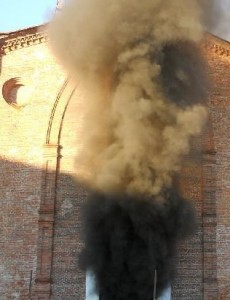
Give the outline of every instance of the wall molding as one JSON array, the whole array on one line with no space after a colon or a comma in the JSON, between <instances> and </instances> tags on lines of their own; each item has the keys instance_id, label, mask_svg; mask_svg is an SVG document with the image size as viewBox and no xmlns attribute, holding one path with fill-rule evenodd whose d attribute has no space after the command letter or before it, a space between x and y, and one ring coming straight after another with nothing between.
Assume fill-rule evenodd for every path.
<instances>
[{"instance_id":1,"label":"wall molding","mask_svg":"<svg viewBox=\"0 0 230 300\"><path fill-rule=\"evenodd\" d=\"M230 57L230 43L222 39L210 34L206 34L202 42L202 46L205 50L207 49L213 52L219 56Z\"/></svg>"},{"instance_id":2,"label":"wall molding","mask_svg":"<svg viewBox=\"0 0 230 300\"><path fill-rule=\"evenodd\" d=\"M6 34L1 35L0 38L0 54L2 55L6 55L11 52L20 49L32 46L38 44L47 42L48 38L48 35L47 30L45 25L42 26L34 27Z\"/></svg>"}]
</instances>

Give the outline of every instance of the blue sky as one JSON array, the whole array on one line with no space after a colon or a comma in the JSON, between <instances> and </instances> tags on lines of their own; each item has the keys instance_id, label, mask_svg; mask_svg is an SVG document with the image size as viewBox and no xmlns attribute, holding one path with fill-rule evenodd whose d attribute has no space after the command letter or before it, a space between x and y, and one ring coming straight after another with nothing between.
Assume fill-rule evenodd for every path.
<instances>
[{"instance_id":1,"label":"blue sky","mask_svg":"<svg viewBox=\"0 0 230 300\"><path fill-rule=\"evenodd\" d=\"M42 24L46 22L51 18L53 13L55 9L57 0L0 0L0 32L7 32L30 27L33 26Z\"/></svg>"},{"instance_id":2,"label":"blue sky","mask_svg":"<svg viewBox=\"0 0 230 300\"><path fill-rule=\"evenodd\" d=\"M51 19L56 7L57 0L0 0L0 32L8 32L30 27L36 25L40 25L47 22ZM225 39L230 41L230 0L217 0L218 6L222 8L221 17L221 22L214 28L213 33Z\"/></svg>"},{"instance_id":3,"label":"blue sky","mask_svg":"<svg viewBox=\"0 0 230 300\"><path fill-rule=\"evenodd\" d=\"M220 20L213 32L215 34L229 41L230 41L230 0L216 0L219 5L220 5L221 9L221 13Z\"/></svg>"}]
</instances>

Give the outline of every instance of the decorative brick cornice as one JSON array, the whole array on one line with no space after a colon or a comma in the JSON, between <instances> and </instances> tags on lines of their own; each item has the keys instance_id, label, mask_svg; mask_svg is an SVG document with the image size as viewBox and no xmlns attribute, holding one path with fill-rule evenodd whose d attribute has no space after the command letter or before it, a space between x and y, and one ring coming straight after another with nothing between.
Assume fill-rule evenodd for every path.
<instances>
[{"instance_id":1,"label":"decorative brick cornice","mask_svg":"<svg viewBox=\"0 0 230 300\"><path fill-rule=\"evenodd\" d=\"M29 28L10 33L4 34L0 34L0 54L5 55L15 50L46 42L48 40L47 25L46 23L45 25ZM210 50L220 56L230 57L230 43L220 38L208 33L207 32L202 42L203 48Z\"/></svg>"},{"instance_id":2,"label":"decorative brick cornice","mask_svg":"<svg viewBox=\"0 0 230 300\"><path fill-rule=\"evenodd\" d=\"M0 38L0 54L5 55L15 50L23 48L32 46L33 45L42 43L47 41L48 37L46 26L40 26L38 27L34 27L7 34L2 35Z\"/></svg>"},{"instance_id":3,"label":"decorative brick cornice","mask_svg":"<svg viewBox=\"0 0 230 300\"><path fill-rule=\"evenodd\" d=\"M230 57L230 43L215 36L207 33L202 43L202 46L206 49L210 50L220 56Z\"/></svg>"}]
</instances>

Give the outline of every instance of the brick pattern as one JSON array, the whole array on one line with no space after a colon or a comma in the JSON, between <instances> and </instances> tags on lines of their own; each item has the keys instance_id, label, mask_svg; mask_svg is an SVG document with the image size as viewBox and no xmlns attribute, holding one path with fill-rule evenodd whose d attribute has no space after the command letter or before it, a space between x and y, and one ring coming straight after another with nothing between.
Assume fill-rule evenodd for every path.
<instances>
[{"instance_id":1,"label":"brick pattern","mask_svg":"<svg viewBox=\"0 0 230 300\"><path fill-rule=\"evenodd\" d=\"M25 86L31 89L30 101L26 106L20 109L16 109L6 103L2 96L0 96L0 109L1 113L0 124L1 145L0 150L0 201L1 209L0 226L1 230L0 241L0 300L17 299L27 300L31 296L37 274L37 265L38 225L40 204L42 196L42 190L43 150L51 111L59 90L65 79L65 74L53 57L44 43L28 47L19 49L1 57L1 66L0 89L9 78L20 77ZM47 85L48 81L50 85L48 89Z\"/></svg>"},{"instance_id":2,"label":"brick pattern","mask_svg":"<svg viewBox=\"0 0 230 300\"><path fill-rule=\"evenodd\" d=\"M60 138L60 143L62 147L58 180L58 186L56 202L55 215L54 242L53 263L52 278L53 282L52 289L52 295L51 299L56 300L60 300L64 299L69 300L85 300L85 274L79 269L78 262L78 255L82 248L81 231L80 208L87 196L87 192L86 189L76 182L74 163L74 156L78 147L80 146L79 136L80 122L80 118L75 117L78 105L78 100L81 95L80 91L76 90L72 100L70 101L66 111Z\"/></svg>"},{"instance_id":3,"label":"brick pattern","mask_svg":"<svg viewBox=\"0 0 230 300\"><path fill-rule=\"evenodd\" d=\"M44 166L42 174L41 191L41 195L39 215L38 226L39 224L38 233L37 263L37 271L35 283L33 290L33 298L39 300L45 300L50 299L51 289L51 273L52 269L53 247L53 236L54 224L55 204L56 200L57 180L57 162L59 158L59 154L60 148L56 145L46 145L44 151L45 149L44 158Z\"/></svg>"},{"instance_id":4,"label":"brick pattern","mask_svg":"<svg viewBox=\"0 0 230 300\"><path fill-rule=\"evenodd\" d=\"M212 126L209 123L209 127L206 133L203 137L203 157L204 157L202 173L202 188L203 192L202 196L203 210L203 222L202 226L203 232L203 282L204 293L203 298L209 300L214 300L218 298L217 268L216 241L217 218L216 209L216 152L214 146L214 135Z\"/></svg>"},{"instance_id":5,"label":"brick pattern","mask_svg":"<svg viewBox=\"0 0 230 300\"><path fill-rule=\"evenodd\" d=\"M83 245L80 238L81 232L80 209L81 204L83 203L88 193L80 186L76 185L73 174L60 173L58 180L58 190L56 202L55 219L54 244L53 253L52 285L52 295L51 299L56 300L76 300L74 299L85 300L85 274L80 271L78 264L78 255Z\"/></svg>"},{"instance_id":6,"label":"brick pattern","mask_svg":"<svg viewBox=\"0 0 230 300\"><path fill-rule=\"evenodd\" d=\"M216 153L216 209L217 219L216 242L217 264L217 276L219 293L218 295L218 299L230 299L230 290L229 286L230 276L230 214L229 198L230 192L229 186L230 178L230 156L229 152L230 146L230 98L229 94L230 78L230 56L223 56L217 59L215 53L209 53L208 59L212 81L212 94L210 98L210 115L213 127L214 137L214 141Z\"/></svg>"},{"instance_id":7,"label":"brick pattern","mask_svg":"<svg viewBox=\"0 0 230 300\"><path fill-rule=\"evenodd\" d=\"M193 148L190 155L184 161L183 167L181 171L180 182L180 188L185 198L189 199L194 202L197 214L198 229L195 237L180 245L179 251L178 274L173 286L173 299L184 299L188 300L197 299L218 299L217 275L216 238L216 202L215 183L216 177L215 152L213 148L212 135L211 128L207 128L207 130L201 138L196 138L193 142Z\"/></svg>"},{"instance_id":8,"label":"brick pattern","mask_svg":"<svg viewBox=\"0 0 230 300\"><path fill-rule=\"evenodd\" d=\"M70 229L59 224L58 213L58 192L63 182L67 182L64 189L67 194L72 190L73 197L79 200L83 197L80 192L80 188L77 189L75 184L68 186L70 176L64 176L64 171L63 166L69 165L62 158L61 150L63 147L68 149L72 147L68 141L63 143L61 137L66 110L75 89L70 80L66 80L59 92L53 106L51 113L47 132L44 159L45 166L43 171L42 190L39 218L38 260L37 267L38 271L33 292L33 299L45 300L52 298L73 296L77 293L79 299L81 289L79 287L84 287L85 276L83 273L80 279L76 278L78 271L78 266L70 259L68 250L72 242L76 239L73 250L74 259L76 260L76 249L80 249L81 245L79 232L73 231L75 234L70 239L68 238ZM63 245L64 241L68 242L65 248L67 252L63 252L63 247L61 247L61 254L67 253L66 259L64 265L62 262L64 258L57 250L59 245ZM71 286L65 279L68 274L68 267L72 270L69 276L69 280L73 282ZM70 128L73 129L72 122L68 122L67 116L67 133ZM70 138L71 143L73 140L73 130L70 135L64 135ZM58 234L61 229L61 243L56 243L56 240L60 241ZM79 203L76 208L76 214L79 214ZM75 224L69 220L69 226ZM74 291L77 286L76 293ZM81 284L78 283L81 279ZM70 168L72 171L72 164Z\"/></svg>"},{"instance_id":9,"label":"brick pattern","mask_svg":"<svg viewBox=\"0 0 230 300\"><path fill-rule=\"evenodd\" d=\"M74 113L81 108L76 103L76 97L81 97L81 92L70 101L74 87L68 84L62 92L66 76L49 51L46 44L35 44L31 47L18 49L0 57L1 68L0 87L11 78L20 77L22 82L32 90L28 105L18 110L8 105L0 95L0 109L1 113L0 124L1 135L0 164L0 180L1 184L0 195L1 214L0 219L0 290L1 300L15 299L26 300L30 297L34 299L71 300L84 300L85 276L79 269L77 262L77 256L82 246L80 235L81 227L79 209L87 194L86 190L75 182L74 175L77 171L74 167L74 155L81 143L79 131L79 116ZM208 60L212 82L212 94L209 101L210 125L202 138L194 141L192 155L185 158L180 184L184 196L194 201L198 218L198 232L192 240L181 244L178 256L178 275L173 284L173 299L194 300L230 299L229 281L230 277L230 223L229 188L230 108L229 104L230 69L229 44L209 36L204 44L204 52Z\"/></svg>"},{"instance_id":10,"label":"brick pattern","mask_svg":"<svg viewBox=\"0 0 230 300\"><path fill-rule=\"evenodd\" d=\"M190 155L184 159L183 167L180 174L180 190L185 198L193 202L196 209L197 216L198 228L196 235L191 239L182 242L179 246L177 273L177 277L173 283L172 290L173 299L179 300L180 299L193 300L191 299L201 300L203 293L203 250L202 209L202 202L200 201L202 196L202 165L199 160L203 157L197 159L197 161Z\"/></svg>"},{"instance_id":11,"label":"brick pattern","mask_svg":"<svg viewBox=\"0 0 230 300\"><path fill-rule=\"evenodd\" d=\"M1 45L0 54L4 55L12 51L42 43L46 41L48 37L45 26L40 26L39 31L37 27L33 27L21 30L14 33L14 32L7 34L3 35L1 38L0 43Z\"/></svg>"},{"instance_id":12,"label":"brick pattern","mask_svg":"<svg viewBox=\"0 0 230 300\"><path fill-rule=\"evenodd\" d=\"M0 192L0 208L1 212L0 221L0 296L0 300L24 299L28 299L30 293L31 271L33 278L36 274L37 232L38 212L40 196L40 189L37 183L41 175L41 170L25 164L13 162L1 159L0 162L1 185Z\"/></svg>"}]
</instances>

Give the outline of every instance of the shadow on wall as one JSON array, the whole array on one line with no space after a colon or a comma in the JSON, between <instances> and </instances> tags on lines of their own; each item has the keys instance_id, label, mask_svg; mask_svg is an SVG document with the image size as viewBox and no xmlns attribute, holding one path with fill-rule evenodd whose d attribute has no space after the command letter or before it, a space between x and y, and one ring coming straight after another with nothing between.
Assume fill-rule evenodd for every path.
<instances>
[{"instance_id":1,"label":"shadow on wall","mask_svg":"<svg viewBox=\"0 0 230 300\"><path fill-rule=\"evenodd\" d=\"M43 243L42 239L46 237L41 234L39 219L40 211L39 213L42 190L42 184L43 170L35 167L17 162L13 162L5 160L0 160L0 180L1 184L0 193L0 207L1 211L0 222L0 294L5 299L29 299L34 293L34 289L36 288L35 281L41 268L40 264L46 264L48 257L38 258L38 249ZM83 300L85 296L85 275L79 271L77 260L78 254L82 247L80 235L80 207L86 196L86 191L81 187L77 185L73 178L72 174L59 174L57 179L55 215L55 224L53 238L53 254L51 275L52 287L52 299L59 300L63 299L70 300L78 299Z\"/></svg>"},{"instance_id":2,"label":"shadow on wall","mask_svg":"<svg viewBox=\"0 0 230 300\"><path fill-rule=\"evenodd\" d=\"M73 174L59 173L57 179L54 171L46 172L41 168L37 168L31 165L0 159L0 208L1 212L0 219L0 292L2 299L27 299L36 293L36 286L35 281L44 271L42 279L50 280L52 295L52 300L85 300L85 274L80 272L77 262L78 253L82 250L81 231L80 208L87 196L87 191L73 180ZM186 195L195 200L198 217L199 229L197 234L191 241L181 245L178 266L178 276L172 290L174 299L193 299L189 296L198 298L202 295L215 294L217 299L217 291L213 290L215 288L217 271L215 249L216 223L210 225L211 215L215 219L215 190L212 191L209 185L213 184L215 173L210 173L210 161L208 161L208 172L204 178L207 182L202 183L201 170L196 166L188 165L183 172L183 180L182 184L186 189ZM55 194L56 203L55 208L54 233L50 236L46 236L47 232L43 230L40 218L41 214L41 202L44 196L44 188L47 192L47 198ZM202 205L201 193L203 185L208 189L204 196L206 200ZM56 181L54 192L51 182L54 177ZM210 282L205 290L202 282ZM46 187L42 186L46 175ZM189 283L186 281L189 275Z\"/></svg>"}]
</instances>

